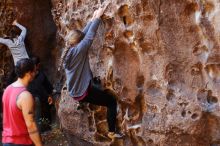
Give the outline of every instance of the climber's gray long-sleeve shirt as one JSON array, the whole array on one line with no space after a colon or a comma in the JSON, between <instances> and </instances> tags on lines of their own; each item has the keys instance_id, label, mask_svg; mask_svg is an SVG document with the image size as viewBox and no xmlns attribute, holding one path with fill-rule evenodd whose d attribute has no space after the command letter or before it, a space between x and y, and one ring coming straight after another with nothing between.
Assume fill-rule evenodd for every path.
<instances>
[{"instance_id":1,"label":"climber's gray long-sleeve shirt","mask_svg":"<svg viewBox=\"0 0 220 146\"><path fill-rule=\"evenodd\" d=\"M21 25L17 23L16 22L16 26L19 27L22 31L19 37L18 38L14 38L13 41L9 39L6 39L0 38L0 43L4 44L5 45L9 48L11 53L13 57L14 62L15 66L18 60L19 61L21 59L25 58L29 58L28 54L27 54L24 42L26 35L26 28Z\"/></svg>"},{"instance_id":2,"label":"climber's gray long-sleeve shirt","mask_svg":"<svg viewBox=\"0 0 220 146\"><path fill-rule=\"evenodd\" d=\"M78 97L83 95L88 87L90 82L92 78L92 74L89 63L88 50L91 46L97 30L101 20L99 19L92 20L94 21L88 23L83 31L85 35L83 39L79 44L69 50L64 60L64 67L66 75L67 81L67 86L69 93L71 97Z\"/></svg>"}]
</instances>

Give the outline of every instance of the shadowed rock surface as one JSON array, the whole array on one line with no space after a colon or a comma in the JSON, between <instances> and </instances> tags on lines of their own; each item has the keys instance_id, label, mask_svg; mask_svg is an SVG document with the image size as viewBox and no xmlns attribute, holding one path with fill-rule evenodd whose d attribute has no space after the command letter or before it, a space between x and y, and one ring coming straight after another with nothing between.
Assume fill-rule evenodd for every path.
<instances>
[{"instance_id":1,"label":"shadowed rock surface","mask_svg":"<svg viewBox=\"0 0 220 146\"><path fill-rule=\"evenodd\" d=\"M52 12L51 14L52 5L50 0L37 0L39 1L31 0L28 1L24 0L18 0L14 1L10 0L0 0L0 15L1 19L0 24L0 37L6 36L10 36L12 29L12 23L15 19L27 28L27 35L25 41L26 46L29 56L35 55L39 56L46 72L50 73L50 79L54 78L55 72L54 73L55 68L56 54L57 51L56 46L56 33L57 29L53 19ZM0 56L1 54L0 63L0 70L5 70L3 75L0 74L1 81L0 84L0 88L2 89L9 74L12 70L11 69L13 66L13 62L11 54L8 48L0 44Z\"/></svg>"},{"instance_id":2,"label":"shadowed rock surface","mask_svg":"<svg viewBox=\"0 0 220 146\"><path fill-rule=\"evenodd\" d=\"M152 146L160 145L167 146L187 146L191 145L196 146L206 146L218 144L220 139L219 130L219 90L220 69L219 60L219 29L220 5L219 1L214 0L204 1L198 1L188 0L184 1L174 0L138 0L94 1L84 0L70 1L55 1L54 14L56 23L58 27L60 36L65 37L68 31L75 28L82 29L93 13L102 3L110 3L103 17L103 22L100 26L96 38L90 51L91 68L95 76L100 76L104 87L117 95L119 103L118 126L126 135L124 139L111 141L105 137L107 132L107 126L104 113L106 109L99 107L90 107L91 112L87 109L77 111L74 108L74 101L67 95L63 94L60 105L59 114L63 128L68 130L68 133L74 137L78 136L87 141L97 145L128 146L143 146L147 145Z\"/></svg>"},{"instance_id":3,"label":"shadowed rock surface","mask_svg":"<svg viewBox=\"0 0 220 146\"><path fill-rule=\"evenodd\" d=\"M57 44L56 49L42 49L36 52L34 47L29 49L34 53L40 54L45 61L53 68L48 70L52 72L53 78L57 75L54 71L55 63L60 53L59 50L65 47L64 39L68 31L75 28L82 29L91 17L94 11L103 3L110 3L103 17L103 22L99 27L97 35L89 54L90 56L91 66L94 76L100 76L104 88L108 89L111 94L115 94L119 104L117 127L127 135L122 139L116 139L112 141L106 137L107 132L106 113L106 109L102 107L87 105L81 110L76 110L76 103L63 89L58 112L62 128L67 136L70 145L88 146L92 145L97 146L182 146L216 146L220 145L219 95L220 87L220 55L219 48L220 28L219 24L220 16L220 2L216 0L128 0L102 1L96 0L92 1L88 0L52 0L52 13L58 29L58 34L56 38ZM34 16L35 19L40 20L39 16L43 17L40 22L44 22L42 26L48 27L48 31L43 31L51 38L55 37L54 32L48 23L52 23L50 18L39 15L40 12L24 7L27 12L27 16L22 15L21 20L35 32L37 28L33 25L38 25L38 21L30 21L28 16ZM42 5L36 8L45 8L45 14L47 17L51 6L46 1L42 1ZM29 34L27 41L27 46L34 46L34 39L30 36L39 36ZM3 24L9 24L0 22L1 35L8 28ZM34 1L28 1L23 5L34 4ZM46 54L50 54L53 59L49 59ZM59 83L58 78L54 78L54 81ZM0 14L6 18L6 14ZM46 47L48 42L44 42ZM23 10L20 6L19 11Z\"/></svg>"}]
</instances>

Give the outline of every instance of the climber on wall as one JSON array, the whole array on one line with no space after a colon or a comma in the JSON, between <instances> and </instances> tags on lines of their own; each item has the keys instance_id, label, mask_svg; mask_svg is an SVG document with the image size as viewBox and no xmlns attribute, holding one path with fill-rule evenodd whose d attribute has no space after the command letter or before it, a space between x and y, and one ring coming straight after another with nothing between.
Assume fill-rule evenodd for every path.
<instances>
[{"instance_id":1,"label":"climber on wall","mask_svg":"<svg viewBox=\"0 0 220 146\"><path fill-rule=\"evenodd\" d=\"M93 104L107 107L107 119L109 130L108 137L112 139L115 138L122 138L123 134L119 132L116 128L117 104L115 97L96 87L91 84L92 77L92 73L90 68L89 63L88 51L91 46L97 31L99 25L101 20L100 17L103 15L105 8L100 8L95 11L91 20L86 26L83 31L77 30L73 30L69 32L66 38L67 48L63 52L61 58L61 64L63 64L65 70L68 90L70 96L80 103L89 103Z\"/></svg>"},{"instance_id":2,"label":"climber on wall","mask_svg":"<svg viewBox=\"0 0 220 146\"><path fill-rule=\"evenodd\" d=\"M21 59L25 58L29 58L29 57L26 50L24 41L26 36L26 32L27 32L26 28L18 23L16 19L12 24L13 26L17 26L12 28L12 30L11 35L3 38L0 37L0 43L6 45L9 49L12 55L14 61L14 65ZM7 85L11 84L14 81L16 80L16 75L14 69L13 70L9 77ZM15 28L18 27L20 30L21 28L21 33L19 35L16 30L18 28Z\"/></svg>"}]
</instances>

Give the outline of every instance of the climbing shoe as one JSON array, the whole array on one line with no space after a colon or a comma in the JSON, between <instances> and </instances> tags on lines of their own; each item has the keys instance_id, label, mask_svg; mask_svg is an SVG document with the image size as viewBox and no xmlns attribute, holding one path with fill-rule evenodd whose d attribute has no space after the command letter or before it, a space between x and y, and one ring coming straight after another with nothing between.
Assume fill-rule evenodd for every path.
<instances>
[{"instance_id":1,"label":"climbing shoe","mask_svg":"<svg viewBox=\"0 0 220 146\"><path fill-rule=\"evenodd\" d=\"M124 134L119 132L109 132L108 135L108 137L112 139L117 138L123 138L124 136Z\"/></svg>"}]
</instances>

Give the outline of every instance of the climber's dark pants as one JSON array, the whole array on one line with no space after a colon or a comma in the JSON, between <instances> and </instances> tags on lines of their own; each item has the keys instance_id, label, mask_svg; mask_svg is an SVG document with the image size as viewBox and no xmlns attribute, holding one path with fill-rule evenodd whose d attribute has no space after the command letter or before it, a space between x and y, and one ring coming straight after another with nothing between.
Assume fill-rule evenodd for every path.
<instances>
[{"instance_id":1,"label":"climber's dark pants","mask_svg":"<svg viewBox=\"0 0 220 146\"><path fill-rule=\"evenodd\" d=\"M98 88L91 86L91 88L89 88L88 95L82 100L79 102L87 102L96 105L102 106L106 106L107 108L107 119L109 130L109 132L115 132L116 130L116 125L117 107L117 103L115 97L111 95L105 91L102 90Z\"/></svg>"}]
</instances>

